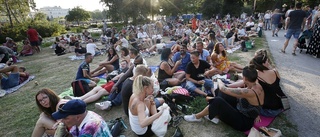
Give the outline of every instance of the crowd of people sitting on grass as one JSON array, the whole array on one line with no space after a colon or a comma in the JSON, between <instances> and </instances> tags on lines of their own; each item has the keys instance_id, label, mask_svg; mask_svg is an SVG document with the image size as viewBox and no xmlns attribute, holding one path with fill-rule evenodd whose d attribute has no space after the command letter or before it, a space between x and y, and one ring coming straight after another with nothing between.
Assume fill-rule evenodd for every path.
<instances>
[{"instance_id":1,"label":"crowd of people sitting on grass","mask_svg":"<svg viewBox=\"0 0 320 137\"><path fill-rule=\"evenodd\" d=\"M253 23L251 16L243 20L228 17L224 20L213 19L201 21L195 18L191 19L191 25L185 24L178 19L170 22L158 21L154 24L147 24L139 26L130 25L118 32L114 29L105 30L101 37L101 41L106 49L106 58L97 65L99 66L91 71L90 65L95 56L102 54L102 50L98 48L89 32L85 31L82 36L57 37L55 43L55 50L57 55L62 55L68 52L74 52L78 56L85 56L76 72L76 80L83 81L92 89L87 93L78 97L66 96L61 100L53 90L45 88L39 91L35 96L36 104L41 112L31 137L38 137L44 134L53 135L59 123L64 123L72 136L90 135L95 136L112 136L107 125L101 117L94 112L87 110L86 104L98 101L104 96L109 95L108 99L94 104L98 110L107 110L122 105L124 113L129 117L129 123L132 131L139 136L150 136L154 134L151 128L152 123L163 114L164 109L156 110L163 104L168 101L159 91L170 87L179 86L188 91L188 95L206 98L208 105L199 114L185 115L184 120L192 122L201 121L202 116L216 124L222 121L233 128L240 131L248 131L253 126L254 122L259 121L259 115L274 117L283 111L280 97L285 96L279 85L280 79L278 72L269 64L269 56L265 50L258 50L248 66L243 66L228 59L228 50L237 47L241 47L242 43L248 41L252 36L256 36L258 25ZM16 66L0 69L1 73L12 71L7 78L2 78L1 83L2 88L15 77L16 83L26 76L25 69L18 70ZM159 68L156 74L148 66L144 58L160 52ZM237 82L226 79L216 79L215 76L242 74ZM102 85L98 85L99 80L98 76L107 74L107 82ZM164 41L162 37L169 37L171 41ZM87 44L83 48L82 44Z\"/></svg>"}]
</instances>

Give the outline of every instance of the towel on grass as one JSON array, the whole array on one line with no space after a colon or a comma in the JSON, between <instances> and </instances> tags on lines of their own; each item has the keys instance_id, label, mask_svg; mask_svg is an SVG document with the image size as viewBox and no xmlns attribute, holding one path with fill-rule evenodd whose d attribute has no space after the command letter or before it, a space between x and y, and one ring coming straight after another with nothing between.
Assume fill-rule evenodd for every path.
<instances>
[{"instance_id":1,"label":"towel on grass","mask_svg":"<svg viewBox=\"0 0 320 137\"><path fill-rule=\"evenodd\" d=\"M72 60L84 60L84 56L78 56L75 55L67 57L70 58Z\"/></svg>"},{"instance_id":2,"label":"towel on grass","mask_svg":"<svg viewBox=\"0 0 320 137\"><path fill-rule=\"evenodd\" d=\"M259 115L261 120L262 121L254 123L254 126L253 127L257 129L258 131L260 127L267 127L273 122L276 117L267 117ZM247 134L245 135L248 135L250 132L250 130L247 131L243 133Z\"/></svg>"},{"instance_id":3,"label":"towel on grass","mask_svg":"<svg viewBox=\"0 0 320 137\"><path fill-rule=\"evenodd\" d=\"M21 87L28 83L30 81L34 79L36 77L34 76L29 76L29 78L27 80L20 84L16 86L5 90L6 92L6 94L8 94L12 93L16 91Z\"/></svg>"}]
</instances>

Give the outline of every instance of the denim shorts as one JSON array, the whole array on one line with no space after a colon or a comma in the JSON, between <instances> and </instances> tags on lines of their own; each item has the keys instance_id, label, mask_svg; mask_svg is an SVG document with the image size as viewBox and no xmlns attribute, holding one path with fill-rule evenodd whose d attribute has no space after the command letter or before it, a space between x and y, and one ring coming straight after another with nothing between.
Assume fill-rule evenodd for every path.
<instances>
[{"instance_id":1,"label":"denim shorts","mask_svg":"<svg viewBox=\"0 0 320 137\"><path fill-rule=\"evenodd\" d=\"M195 89L200 87L201 88L202 86L198 84L196 84L190 81L187 81L185 89L186 88L189 92L193 93L195 90ZM215 88L214 87L214 85L212 80L210 79L204 79L205 81L204 86L206 90L209 89Z\"/></svg>"},{"instance_id":2,"label":"denim shorts","mask_svg":"<svg viewBox=\"0 0 320 137\"><path fill-rule=\"evenodd\" d=\"M281 109L271 110L273 109L262 109L261 107L260 114L260 115L268 117L275 117L280 114L283 110Z\"/></svg>"},{"instance_id":3,"label":"denim shorts","mask_svg":"<svg viewBox=\"0 0 320 137\"><path fill-rule=\"evenodd\" d=\"M274 31L278 28L278 24L272 24L272 30Z\"/></svg>"},{"instance_id":4,"label":"denim shorts","mask_svg":"<svg viewBox=\"0 0 320 137\"><path fill-rule=\"evenodd\" d=\"M156 106L156 108L157 108L163 104L160 104L160 101L156 98L154 98L154 102Z\"/></svg>"},{"instance_id":5,"label":"denim shorts","mask_svg":"<svg viewBox=\"0 0 320 137\"><path fill-rule=\"evenodd\" d=\"M20 79L19 73L10 73L8 77L6 78L3 77L1 80L1 83L2 89L8 89L16 86L19 85L19 77Z\"/></svg>"},{"instance_id":6,"label":"denim shorts","mask_svg":"<svg viewBox=\"0 0 320 137\"><path fill-rule=\"evenodd\" d=\"M294 39L298 39L301 32L301 29L288 29L286 34L286 38L289 39L290 39L293 34Z\"/></svg>"}]
</instances>

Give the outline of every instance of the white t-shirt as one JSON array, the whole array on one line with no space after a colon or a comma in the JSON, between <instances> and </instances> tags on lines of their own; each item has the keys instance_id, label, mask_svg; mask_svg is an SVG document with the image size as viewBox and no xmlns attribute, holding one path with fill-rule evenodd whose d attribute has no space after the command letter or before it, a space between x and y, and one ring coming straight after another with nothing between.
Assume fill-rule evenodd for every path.
<instances>
[{"instance_id":1,"label":"white t-shirt","mask_svg":"<svg viewBox=\"0 0 320 137\"><path fill-rule=\"evenodd\" d=\"M271 19L271 15L268 13L267 12L264 16L264 19Z\"/></svg>"},{"instance_id":2,"label":"white t-shirt","mask_svg":"<svg viewBox=\"0 0 320 137\"><path fill-rule=\"evenodd\" d=\"M121 46L128 48L128 44L130 44L127 42L129 41L124 38L120 39L121 43L122 42Z\"/></svg>"},{"instance_id":3,"label":"white t-shirt","mask_svg":"<svg viewBox=\"0 0 320 137\"><path fill-rule=\"evenodd\" d=\"M254 22L247 22L246 25L247 26L245 27L254 26Z\"/></svg>"},{"instance_id":4,"label":"white t-shirt","mask_svg":"<svg viewBox=\"0 0 320 137\"><path fill-rule=\"evenodd\" d=\"M141 32L143 33L139 32L137 35L137 36L139 39L142 38L147 38L148 36L146 32Z\"/></svg>"},{"instance_id":5,"label":"white t-shirt","mask_svg":"<svg viewBox=\"0 0 320 137\"><path fill-rule=\"evenodd\" d=\"M92 53L90 54L95 55L95 49L97 48L96 44L92 43L88 43L86 46L87 53Z\"/></svg>"}]
</instances>

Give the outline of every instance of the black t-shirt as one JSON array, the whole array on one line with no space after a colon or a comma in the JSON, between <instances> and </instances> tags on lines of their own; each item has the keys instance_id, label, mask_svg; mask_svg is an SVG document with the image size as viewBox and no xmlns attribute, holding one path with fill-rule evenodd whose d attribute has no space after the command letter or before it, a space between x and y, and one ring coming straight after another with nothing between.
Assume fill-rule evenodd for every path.
<instances>
[{"instance_id":1,"label":"black t-shirt","mask_svg":"<svg viewBox=\"0 0 320 137\"><path fill-rule=\"evenodd\" d=\"M77 41L70 41L69 46L75 46L75 44L79 41L75 40Z\"/></svg>"},{"instance_id":2,"label":"black t-shirt","mask_svg":"<svg viewBox=\"0 0 320 137\"><path fill-rule=\"evenodd\" d=\"M130 98L132 94L132 90L133 80L132 81L129 77L128 79L126 79L123 83L121 91L122 99L122 105L125 113L128 117L128 107Z\"/></svg>"},{"instance_id":3,"label":"black t-shirt","mask_svg":"<svg viewBox=\"0 0 320 137\"><path fill-rule=\"evenodd\" d=\"M308 17L307 16L306 12L302 10L293 10L295 11L291 11L288 16L289 18L290 16L290 20L288 26L289 26L288 29L301 29L302 21L303 23L304 18Z\"/></svg>"},{"instance_id":4,"label":"black t-shirt","mask_svg":"<svg viewBox=\"0 0 320 137\"><path fill-rule=\"evenodd\" d=\"M81 48L79 49L75 49L75 53L83 54L87 52L85 48Z\"/></svg>"},{"instance_id":5,"label":"black t-shirt","mask_svg":"<svg viewBox=\"0 0 320 137\"><path fill-rule=\"evenodd\" d=\"M199 64L200 63L198 68L196 68L192 62L189 62L186 68L186 74L190 74L190 77L195 80L203 80L204 78L204 76L203 75L206 70L206 69L210 69L210 64L205 61L201 60L199 60Z\"/></svg>"},{"instance_id":6,"label":"black t-shirt","mask_svg":"<svg viewBox=\"0 0 320 137\"><path fill-rule=\"evenodd\" d=\"M133 47L137 47L138 46L135 38L129 39L130 42L135 42L131 44Z\"/></svg>"},{"instance_id":7,"label":"black t-shirt","mask_svg":"<svg viewBox=\"0 0 320 137\"><path fill-rule=\"evenodd\" d=\"M234 32L230 31L226 36L227 39L231 38L233 36Z\"/></svg>"},{"instance_id":8,"label":"black t-shirt","mask_svg":"<svg viewBox=\"0 0 320 137\"><path fill-rule=\"evenodd\" d=\"M114 44L119 40L115 37L113 38L111 38L110 41L113 45Z\"/></svg>"}]
</instances>

